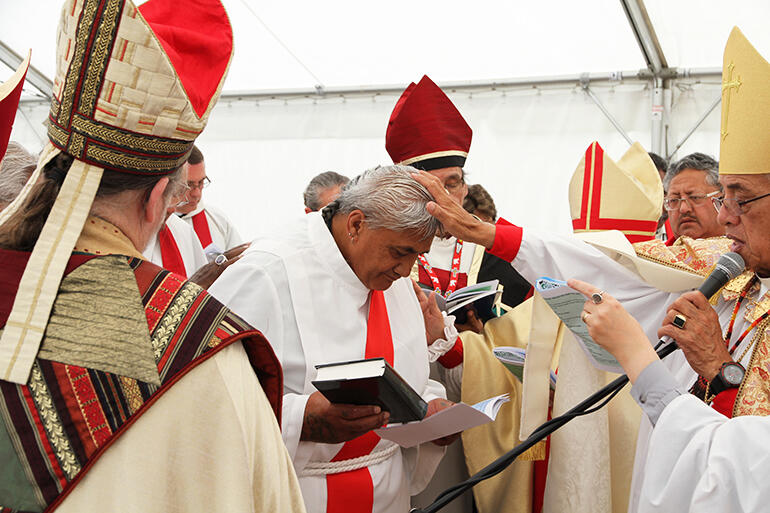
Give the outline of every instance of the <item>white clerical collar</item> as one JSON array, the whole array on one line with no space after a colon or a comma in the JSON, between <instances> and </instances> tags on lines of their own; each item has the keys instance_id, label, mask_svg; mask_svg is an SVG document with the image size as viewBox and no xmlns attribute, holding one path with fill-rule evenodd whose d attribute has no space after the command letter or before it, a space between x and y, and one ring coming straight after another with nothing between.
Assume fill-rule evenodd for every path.
<instances>
[{"instance_id":1,"label":"white clerical collar","mask_svg":"<svg viewBox=\"0 0 770 513\"><path fill-rule=\"evenodd\" d=\"M321 262L327 267L328 271L349 288L351 293L359 300L360 305L364 305L368 299L370 291L358 278L341 253L335 241L320 212L312 212L304 216L307 220L309 238L318 255Z\"/></svg>"}]
</instances>

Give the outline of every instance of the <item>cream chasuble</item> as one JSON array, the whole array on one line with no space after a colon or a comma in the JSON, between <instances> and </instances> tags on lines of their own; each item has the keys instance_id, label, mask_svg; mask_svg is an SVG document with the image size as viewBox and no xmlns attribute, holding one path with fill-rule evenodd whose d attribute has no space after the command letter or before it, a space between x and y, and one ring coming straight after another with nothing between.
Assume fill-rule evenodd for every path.
<instances>
[{"instance_id":1,"label":"cream chasuble","mask_svg":"<svg viewBox=\"0 0 770 513\"><path fill-rule=\"evenodd\" d=\"M96 463L58 508L58 512L110 511L115 512L159 511L184 513L192 511L232 511L257 513L288 512L304 512L304 507L298 483L273 413L241 343L234 343L195 368L168 391L122 435ZM74 250L100 254L121 254L142 258L131 242L117 227L99 218L89 217ZM181 496L178 490L195 491ZM202 447L200 440L209 441Z\"/></svg>"}]
</instances>

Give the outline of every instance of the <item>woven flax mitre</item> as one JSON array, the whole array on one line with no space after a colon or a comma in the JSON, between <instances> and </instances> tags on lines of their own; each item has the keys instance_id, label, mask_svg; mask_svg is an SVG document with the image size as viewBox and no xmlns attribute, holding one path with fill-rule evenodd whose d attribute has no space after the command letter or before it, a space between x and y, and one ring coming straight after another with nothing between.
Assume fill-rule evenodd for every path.
<instances>
[{"instance_id":1,"label":"woven flax mitre","mask_svg":"<svg viewBox=\"0 0 770 513\"><path fill-rule=\"evenodd\" d=\"M722 85L722 106L719 173L724 174L763 174L770 173L770 131L767 126L770 115L770 64L756 50L736 26L730 34L724 51Z\"/></svg>"},{"instance_id":2,"label":"woven flax mitre","mask_svg":"<svg viewBox=\"0 0 770 513\"><path fill-rule=\"evenodd\" d=\"M632 243L653 238L662 209L663 195L662 185L658 172L648 154L639 143L634 143L617 163L607 156L598 142L593 142L586 151L570 181L569 190L570 209L575 233L611 230L620 230Z\"/></svg>"},{"instance_id":3,"label":"woven flax mitre","mask_svg":"<svg viewBox=\"0 0 770 513\"><path fill-rule=\"evenodd\" d=\"M172 173L184 163L195 139L204 127L219 94L232 56L232 31L224 9L218 0L198 0L182 8L170 0L149 0L139 10L128 0L70 0L63 7L57 39L57 62L48 132L50 142L44 149L37 169L20 196L0 216L0 223L4 222L29 194L44 165L62 150L75 158L25 269L9 318L0 340L0 379L25 384L37 353L66 264L92 205L104 169L132 174L160 176Z\"/></svg>"}]
</instances>

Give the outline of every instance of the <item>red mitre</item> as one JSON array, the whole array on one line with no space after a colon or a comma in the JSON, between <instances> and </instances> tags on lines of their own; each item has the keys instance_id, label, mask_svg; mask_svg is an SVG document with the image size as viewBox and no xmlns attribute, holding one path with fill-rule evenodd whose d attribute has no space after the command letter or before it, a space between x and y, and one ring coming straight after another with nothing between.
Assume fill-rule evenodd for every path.
<instances>
[{"instance_id":1,"label":"red mitre","mask_svg":"<svg viewBox=\"0 0 770 513\"><path fill-rule=\"evenodd\" d=\"M0 85L0 161L5 153L9 142L15 117L20 99L26 73L30 63L31 51L11 77L5 82Z\"/></svg>"},{"instance_id":2,"label":"red mitre","mask_svg":"<svg viewBox=\"0 0 770 513\"><path fill-rule=\"evenodd\" d=\"M394 163L412 166L427 171L449 167L464 167L472 139L472 130L460 113L443 91L427 76L424 76L418 84L411 83L398 100L390 117L386 134L386 148Z\"/></svg>"}]
</instances>

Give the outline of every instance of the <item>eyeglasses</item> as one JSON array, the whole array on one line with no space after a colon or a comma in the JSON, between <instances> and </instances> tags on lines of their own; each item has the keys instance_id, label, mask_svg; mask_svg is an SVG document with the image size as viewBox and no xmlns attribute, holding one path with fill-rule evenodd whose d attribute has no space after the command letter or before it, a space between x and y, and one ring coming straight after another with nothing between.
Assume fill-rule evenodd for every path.
<instances>
[{"instance_id":1,"label":"eyeglasses","mask_svg":"<svg viewBox=\"0 0 770 513\"><path fill-rule=\"evenodd\" d=\"M707 199L712 198L712 202L714 196L720 193L720 191L715 191L704 195L694 195L677 198L666 198L663 203L666 210L671 211L679 210L681 206L681 202L685 201L692 207L703 205Z\"/></svg>"},{"instance_id":2,"label":"eyeglasses","mask_svg":"<svg viewBox=\"0 0 770 513\"><path fill-rule=\"evenodd\" d=\"M726 207L729 214L736 216L740 216L746 213L743 206L747 204L766 197L770 196L770 192L747 200L737 200L733 198L727 198L723 197L717 198L712 198L712 202L718 213L723 205Z\"/></svg>"},{"instance_id":3,"label":"eyeglasses","mask_svg":"<svg viewBox=\"0 0 770 513\"><path fill-rule=\"evenodd\" d=\"M448 191L453 192L460 188L465 183L463 179L459 179L461 180L454 180L448 181L444 184L444 188Z\"/></svg>"},{"instance_id":4,"label":"eyeglasses","mask_svg":"<svg viewBox=\"0 0 770 513\"><path fill-rule=\"evenodd\" d=\"M188 194L191 189L189 182L185 183L178 183L178 192L172 197L177 198L182 198L180 201L173 205L175 208L179 208L189 204Z\"/></svg>"},{"instance_id":5,"label":"eyeglasses","mask_svg":"<svg viewBox=\"0 0 770 513\"><path fill-rule=\"evenodd\" d=\"M187 186L189 190L197 189L201 189L201 190L207 187L211 182L209 178L208 177L204 177L203 179L197 182L189 181L187 182Z\"/></svg>"}]
</instances>

